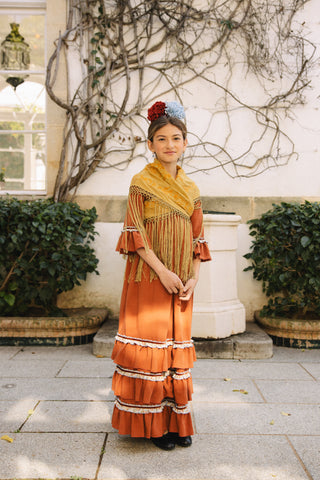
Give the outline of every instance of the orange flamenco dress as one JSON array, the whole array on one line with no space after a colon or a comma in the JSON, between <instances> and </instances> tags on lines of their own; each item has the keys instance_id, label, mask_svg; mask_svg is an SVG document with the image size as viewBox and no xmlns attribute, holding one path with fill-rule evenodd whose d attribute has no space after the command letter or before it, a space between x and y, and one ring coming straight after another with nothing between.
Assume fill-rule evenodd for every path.
<instances>
[{"instance_id":1,"label":"orange flamenco dress","mask_svg":"<svg viewBox=\"0 0 320 480\"><path fill-rule=\"evenodd\" d=\"M120 309L119 326L112 355L116 368L113 377L112 387L116 397L111 425L121 433L136 437L160 437L169 431L176 432L181 436L193 435L193 429L189 403L193 394L192 380L190 371L196 358L191 333L193 299L182 301L175 295L169 294L163 286L153 270L140 257L136 251L140 248L152 248L163 263L178 274L184 283L192 276L192 259L198 257L203 262L211 259L207 244L203 238L203 216L197 188L179 168L176 180L168 174L156 160L155 164L145 167L155 173L154 181L159 175L161 186L169 186L177 197L173 198L166 195L161 200L161 188L157 187L155 191L151 185L146 191L146 184L139 182L139 175L134 177L130 188L127 212L124 225L116 250L128 256ZM187 191L191 198L189 212L190 216L174 203ZM186 267L185 251L190 258Z\"/></svg>"}]
</instances>

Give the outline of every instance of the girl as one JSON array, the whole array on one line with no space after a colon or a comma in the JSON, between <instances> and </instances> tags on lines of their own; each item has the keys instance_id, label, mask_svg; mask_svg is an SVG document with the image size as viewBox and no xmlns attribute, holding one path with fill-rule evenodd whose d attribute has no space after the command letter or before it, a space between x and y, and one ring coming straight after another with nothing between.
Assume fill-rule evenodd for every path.
<instances>
[{"instance_id":1,"label":"girl","mask_svg":"<svg viewBox=\"0 0 320 480\"><path fill-rule=\"evenodd\" d=\"M116 398L111 425L121 434L150 438L156 446L165 450L172 450L176 445L187 447L192 444L193 427L189 406L193 390L190 370L195 359L195 353L191 335L193 292L198 280L200 263L211 259L207 244L203 238L202 213L199 190L177 164L187 145L184 108L177 102L156 102L148 111L148 118L151 122L148 132L148 147L155 157L154 161L133 177L130 188L125 222L116 250L128 256L120 308L119 326L112 357L117 366L113 378L113 388Z\"/></svg>"}]
</instances>

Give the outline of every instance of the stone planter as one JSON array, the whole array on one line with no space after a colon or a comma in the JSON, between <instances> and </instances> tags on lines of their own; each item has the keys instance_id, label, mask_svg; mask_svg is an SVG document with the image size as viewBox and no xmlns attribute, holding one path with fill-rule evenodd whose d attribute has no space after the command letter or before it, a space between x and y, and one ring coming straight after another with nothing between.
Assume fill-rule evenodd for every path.
<instances>
[{"instance_id":1,"label":"stone planter","mask_svg":"<svg viewBox=\"0 0 320 480\"><path fill-rule=\"evenodd\" d=\"M212 258L212 262L206 262L201 265L199 281L195 291L194 300L192 331L192 337L197 338L216 339L228 337L232 335L244 332L246 327L245 314L245 308L238 298L237 283L236 257L238 229L241 219L240 215L228 214L206 213L204 217L205 238L208 242Z\"/></svg>"},{"instance_id":2,"label":"stone planter","mask_svg":"<svg viewBox=\"0 0 320 480\"><path fill-rule=\"evenodd\" d=\"M274 344L278 346L282 346L298 348L320 348L320 320L291 319L282 317L262 317L259 311L255 311L255 318L256 321L272 339Z\"/></svg>"},{"instance_id":3,"label":"stone planter","mask_svg":"<svg viewBox=\"0 0 320 480\"><path fill-rule=\"evenodd\" d=\"M78 309L64 309L69 317L0 317L0 345L12 345L16 346L29 345L52 345L57 346L76 345L90 343L98 330L109 314L107 309L87 308L80 308Z\"/></svg>"}]
</instances>

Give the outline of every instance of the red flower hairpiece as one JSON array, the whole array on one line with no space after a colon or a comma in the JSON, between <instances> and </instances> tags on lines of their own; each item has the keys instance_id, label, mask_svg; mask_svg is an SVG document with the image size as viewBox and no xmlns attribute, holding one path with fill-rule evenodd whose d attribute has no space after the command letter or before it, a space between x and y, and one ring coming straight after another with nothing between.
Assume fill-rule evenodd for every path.
<instances>
[{"instance_id":1,"label":"red flower hairpiece","mask_svg":"<svg viewBox=\"0 0 320 480\"><path fill-rule=\"evenodd\" d=\"M166 116L166 110L165 112L166 106L167 105L163 102L159 101L155 103L148 109L148 115L147 117L150 122L152 122L158 118L162 116Z\"/></svg>"}]
</instances>

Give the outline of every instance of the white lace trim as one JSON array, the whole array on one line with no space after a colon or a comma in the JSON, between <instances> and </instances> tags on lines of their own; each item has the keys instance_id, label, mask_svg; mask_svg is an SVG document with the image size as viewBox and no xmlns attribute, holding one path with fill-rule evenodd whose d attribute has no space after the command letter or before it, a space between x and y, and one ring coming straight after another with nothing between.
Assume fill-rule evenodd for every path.
<instances>
[{"instance_id":1,"label":"white lace trim","mask_svg":"<svg viewBox=\"0 0 320 480\"><path fill-rule=\"evenodd\" d=\"M132 226L127 226L122 229L122 233L129 232L138 232L138 229L136 227Z\"/></svg>"},{"instance_id":2,"label":"white lace trim","mask_svg":"<svg viewBox=\"0 0 320 480\"><path fill-rule=\"evenodd\" d=\"M133 378L151 381L158 382L163 382L170 373L168 372L157 374L153 374L146 372L142 372L131 370L123 369L121 366L121 369L118 365L116 368L116 372L120 375L128 377Z\"/></svg>"},{"instance_id":3,"label":"white lace trim","mask_svg":"<svg viewBox=\"0 0 320 480\"><path fill-rule=\"evenodd\" d=\"M153 405L137 405L127 404L122 402L121 403L119 399L115 399L115 406L120 410L131 413L138 414L162 413L165 407L170 407L175 413L180 414L190 414L190 405L177 406L173 401L168 400L164 400L161 404Z\"/></svg>"},{"instance_id":4,"label":"white lace trim","mask_svg":"<svg viewBox=\"0 0 320 480\"><path fill-rule=\"evenodd\" d=\"M187 379L191 377L190 369L189 368L188 372L184 373L175 372L172 376L173 379L176 380L183 380Z\"/></svg>"},{"instance_id":5,"label":"white lace trim","mask_svg":"<svg viewBox=\"0 0 320 480\"><path fill-rule=\"evenodd\" d=\"M127 344L135 345L152 348L161 348L159 349L167 348L171 346L175 349L180 348L180 349L189 348L193 347L193 340L180 342L176 341L172 339L169 339L164 342L159 342L150 340L138 339L132 337L128 337L124 335L121 335L118 333L115 338L118 341Z\"/></svg>"},{"instance_id":6,"label":"white lace trim","mask_svg":"<svg viewBox=\"0 0 320 480\"><path fill-rule=\"evenodd\" d=\"M199 237L201 238L195 239L194 238L193 243L208 243L203 237Z\"/></svg>"},{"instance_id":7,"label":"white lace trim","mask_svg":"<svg viewBox=\"0 0 320 480\"><path fill-rule=\"evenodd\" d=\"M190 370L184 372L168 371L160 373L152 373L126 369L122 367L117 366L116 369L117 374L131 378L133 378L150 381L159 382L164 382L167 377L170 376L175 380L182 380L187 379L191 377Z\"/></svg>"}]
</instances>

